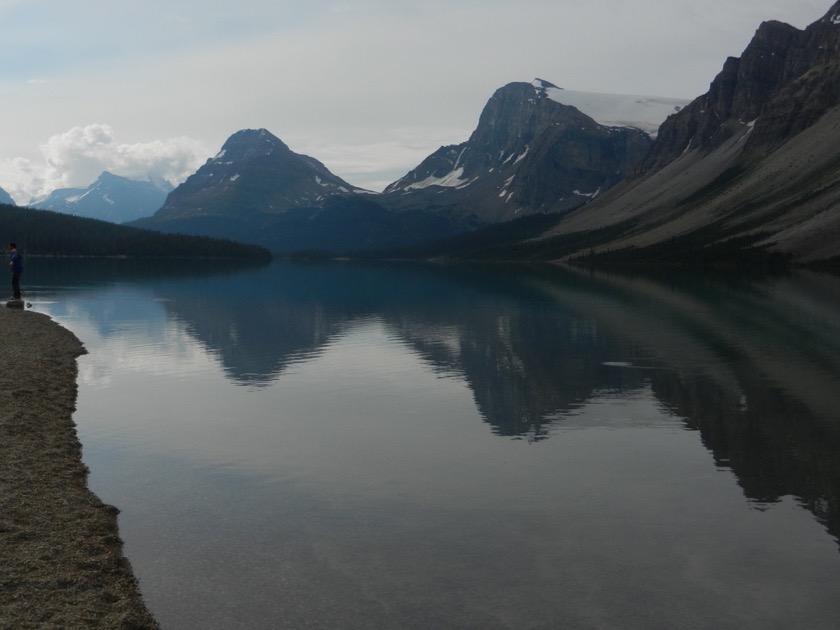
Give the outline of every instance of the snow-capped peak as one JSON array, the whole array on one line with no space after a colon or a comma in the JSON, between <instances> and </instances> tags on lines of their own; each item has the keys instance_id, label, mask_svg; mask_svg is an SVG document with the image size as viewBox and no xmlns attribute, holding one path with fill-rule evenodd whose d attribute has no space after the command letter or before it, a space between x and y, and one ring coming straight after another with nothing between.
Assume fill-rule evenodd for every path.
<instances>
[{"instance_id":1,"label":"snow-capped peak","mask_svg":"<svg viewBox=\"0 0 840 630\"><path fill-rule=\"evenodd\" d=\"M668 116L677 112L691 102L686 99L631 95L609 94L567 90L540 79L535 79L532 83L536 91L559 103L574 107L602 125L613 127L630 127L642 130L650 136L655 137L660 126Z\"/></svg>"}]
</instances>

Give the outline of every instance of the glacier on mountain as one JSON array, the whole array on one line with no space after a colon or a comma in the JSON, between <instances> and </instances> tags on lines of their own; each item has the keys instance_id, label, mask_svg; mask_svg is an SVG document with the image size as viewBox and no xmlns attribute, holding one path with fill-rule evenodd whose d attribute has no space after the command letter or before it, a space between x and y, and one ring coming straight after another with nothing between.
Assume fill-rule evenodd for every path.
<instances>
[{"instance_id":1,"label":"glacier on mountain","mask_svg":"<svg viewBox=\"0 0 840 630\"><path fill-rule=\"evenodd\" d=\"M586 92L582 92L564 89L541 79L535 79L532 83L536 91L561 104L574 107L600 124L609 127L629 127L638 129L655 138L660 126L669 115L676 113L690 103L689 99Z\"/></svg>"}]
</instances>

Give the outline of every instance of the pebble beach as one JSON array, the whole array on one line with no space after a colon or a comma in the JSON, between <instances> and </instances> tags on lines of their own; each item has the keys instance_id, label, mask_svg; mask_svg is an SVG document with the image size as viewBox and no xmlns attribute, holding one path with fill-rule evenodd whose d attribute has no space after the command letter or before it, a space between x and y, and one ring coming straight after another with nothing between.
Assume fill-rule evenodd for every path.
<instances>
[{"instance_id":1,"label":"pebble beach","mask_svg":"<svg viewBox=\"0 0 840 630\"><path fill-rule=\"evenodd\" d=\"M128 560L124 556L117 523L118 509L103 503L87 486L88 471L82 459L82 448L73 418L77 396L77 358L85 353L83 345L73 334L43 314L24 309L0 307L0 497L0 629L72 629L79 628L142 629L160 627L145 606Z\"/></svg>"}]
</instances>

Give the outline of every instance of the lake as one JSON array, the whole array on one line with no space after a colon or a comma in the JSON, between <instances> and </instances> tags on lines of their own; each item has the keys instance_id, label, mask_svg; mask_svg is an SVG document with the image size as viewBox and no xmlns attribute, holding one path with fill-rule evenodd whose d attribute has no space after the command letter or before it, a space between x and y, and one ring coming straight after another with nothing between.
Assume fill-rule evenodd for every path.
<instances>
[{"instance_id":1,"label":"lake","mask_svg":"<svg viewBox=\"0 0 840 630\"><path fill-rule=\"evenodd\" d=\"M79 362L78 426L93 492L120 509L120 531L147 604L165 629L396 628L833 628L840 625L840 278L806 271L766 278L721 274L621 274L554 269L276 262L256 268L30 259L24 279L24 298L78 335L89 351Z\"/></svg>"}]
</instances>

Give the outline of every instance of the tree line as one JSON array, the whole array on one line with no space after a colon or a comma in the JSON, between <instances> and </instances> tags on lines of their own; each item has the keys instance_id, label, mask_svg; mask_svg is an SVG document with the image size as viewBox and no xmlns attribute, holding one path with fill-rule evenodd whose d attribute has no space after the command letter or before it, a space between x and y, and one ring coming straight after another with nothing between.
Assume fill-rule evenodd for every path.
<instances>
[{"instance_id":1,"label":"tree line","mask_svg":"<svg viewBox=\"0 0 840 630\"><path fill-rule=\"evenodd\" d=\"M116 257L173 258L233 258L267 259L272 256L267 249L256 245L245 244L223 239L177 234L167 234L54 212L0 204L0 243L16 242L23 256Z\"/></svg>"}]
</instances>

